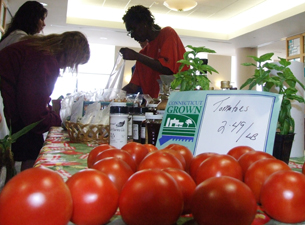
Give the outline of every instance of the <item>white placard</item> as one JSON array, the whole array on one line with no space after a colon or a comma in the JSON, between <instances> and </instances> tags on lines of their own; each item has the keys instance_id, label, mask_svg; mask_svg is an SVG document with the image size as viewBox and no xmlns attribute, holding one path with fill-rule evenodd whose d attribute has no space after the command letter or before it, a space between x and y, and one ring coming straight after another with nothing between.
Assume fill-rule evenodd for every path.
<instances>
[{"instance_id":1,"label":"white placard","mask_svg":"<svg viewBox=\"0 0 305 225\"><path fill-rule=\"evenodd\" d=\"M158 138L157 147L163 148L172 143L177 143L187 146L196 155L203 152L214 152L222 154L226 154L232 147L243 145L247 145L257 150L267 152L272 155L277 122L282 96L280 95L267 92L249 91L191 91L187 92L176 92L172 93L168 101Z\"/></svg>"}]
</instances>

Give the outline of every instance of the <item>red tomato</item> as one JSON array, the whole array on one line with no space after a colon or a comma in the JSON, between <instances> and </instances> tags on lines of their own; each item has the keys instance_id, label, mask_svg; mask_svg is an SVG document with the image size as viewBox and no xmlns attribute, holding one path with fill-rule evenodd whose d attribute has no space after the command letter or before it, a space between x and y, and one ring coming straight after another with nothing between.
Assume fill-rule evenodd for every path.
<instances>
[{"instance_id":1,"label":"red tomato","mask_svg":"<svg viewBox=\"0 0 305 225\"><path fill-rule=\"evenodd\" d=\"M250 151L248 152L243 154L238 160L238 162L241 166L243 173L244 174L245 174L249 166L253 164L255 162L261 159L268 158L272 158L276 159L273 156L265 152L259 151Z\"/></svg>"},{"instance_id":2,"label":"red tomato","mask_svg":"<svg viewBox=\"0 0 305 225\"><path fill-rule=\"evenodd\" d=\"M211 156L218 155L217 153L205 152L206 153L202 153L195 156L193 158L191 161L189 171L189 173L194 180L195 180L196 176L197 170L200 164L205 160Z\"/></svg>"},{"instance_id":3,"label":"red tomato","mask_svg":"<svg viewBox=\"0 0 305 225\"><path fill-rule=\"evenodd\" d=\"M96 156L101 152L105 150L111 149L112 148L116 148L108 144L102 144L92 149L88 155L87 162L88 169L89 168L91 168L94 162Z\"/></svg>"},{"instance_id":4,"label":"red tomato","mask_svg":"<svg viewBox=\"0 0 305 225\"><path fill-rule=\"evenodd\" d=\"M180 161L173 155L169 153L160 151L156 151L149 154L144 158L138 167L138 170L149 169L162 169L170 167L171 168L177 168L183 170L183 167Z\"/></svg>"},{"instance_id":5,"label":"red tomato","mask_svg":"<svg viewBox=\"0 0 305 225\"><path fill-rule=\"evenodd\" d=\"M182 145L178 144L171 144L166 147L167 148L174 149L176 151L180 152L185 159L186 163L186 170L188 173L189 169L190 163L193 157L193 153L186 147Z\"/></svg>"},{"instance_id":6,"label":"red tomato","mask_svg":"<svg viewBox=\"0 0 305 225\"><path fill-rule=\"evenodd\" d=\"M216 177L210 178L201 183L197 186L193 195L191 207L193 216L196 222L201 225L205 224L214 225L250 225L254 219L256 214L257 206L254 195L249 188L241 181L231 177L223 176L225 177Z\"/></svg>"},{"instance_id":7,"label":"red tomato","mask_svg":"<svg viewBox=\"0 0 305 225\"><path fill-rule=\"evenodd\" d=\"M94 163L93 167L91 168L96 169L106 174L109 178L115 185L120 193L122 187L126 182L128 179L134 172L126 162L118 158L113 157L109 157L100 160Z\"/></svg>"},{"instance_id":8,"label":"red tomato","mask_svg":"<svg viewBox=\"0 0 305 225\"><path fill-rule=\"evenodd\" d=\"M159 149L157 147L151 144L143 144L148 150L150 152L156 151Z\"/></svg>"},{"instance_id":9,"label":"red tomato","mask_svg":"<svg viewBox=\"0 0 305 225\"><path fill-rule=\"evenodd\" d=\"M251 151L255 151L252 147L248 146L237 146L229 150L227 154L232 156L237 160L245 153Z\"/></svg>"},{"instance_id":10,"label":"red tomato","mask_svg":"<svg viewBox=\"0 0 305 225\"><path fill-rule=\"evenodd\" d=\"M4 187L0 194L0 224L17 225L42 225L40 224L49 225L66 225L69 221L71 217L73 208L71 195L69 189L60 175L56 172L49 169L36 167L25 170L12 178Z\"/></svg>"},{"instance_id":11,"label":"red tomato","mask_svg":"<svg viewBox=\"0 0 305 225\"><path fill-rule=\"evenodd\" d=\"M166 149L161 149L160 151L166 152L171 154L175 156L181 163L182 164L184 171L186 167L186 163L184 158L181 153L172 149L164 148Z\"/></svg>"},{"instance_id":12,"label":"red tomato","mask_svg":"<svg viewBox=\"0 0 305 225\"><path fill-rule=\"evenodd\" d=\"M266 180L261 189L260 201L264 210L269 216L278 221L285 223L299 223L305 221L305 181L305 175L301 173L290 170L290 171L285 170L283 171L279 171L274 173Z\"/></svg>"},{"instance_id":13,"label":"red tomato","mask_svg":"<svg viewBox=\"0 0 305 225\"><path fill-rule=\"evenodd\" d=\"M76 224L106 224L117 211L119 195L117 188L115 186L107 176L107 175L97 170L93 169L85 169L76 173L69 178L66 182L69 188L72 195L73 203L73 214L71 218L71 221Z\"/></svg>"},{"instance_id":14,"label":"red tomato","mask_svg":"<svg viewBox=\"0 0 305 225\"><path fill-rule=\"evenodd\" d=\"M268 177L275 172L282 170L291 170L289 166L284 162L280 160L271 158L265 158L267 159L262 159L255 162L248 168L245 174L244 179L245 184L247 184L250 188L254 194L256 199L257 203L260 203L260 200L259 200L261 188L263 184Z\"/></svg>"},{"instance_id":15,"label":"red tomato","mask_svg":"<svg viewBox=\"0 0 305 225\"><path fill-rule=\"evenodd\" d=\"M115 157L121 159L127 163L134 172L135 172L137 167L136 163L130 154L126 151L119 149L111 149L103 151L102 152L98 154L95 158L94 163L104 158L111 157Z\"/></svg>"},{"instance_id":16,"label":"red tomato","mask_svg":"<svg viewBox=\"0 0 305 225\"><path fill-rule=\"evenodd\" d=\"M143 145L141 143L133 142L129 142L120 149L127 151L132 157L138 166L143 159L149 152L147 148Z\"/></svg>"},{"instance_id":17,"label":"red tomato","mask_svg":"<svg viewBox=\"0 0 305 225\"><path fill-rule=\"evenodd\" d=\"M120 212L123 220L126 224L139 225L152 225L175 224L181 214L183 206L183 199L181 191L176 182L169 174L157 169L151 169L147 170L142 170L135 173L131 176L124 186L120 195L119 204Z\"/></svg>"},{"instance_id":18,"label":"red tomato","mask_svg":"<svg viewBox=\"0 0 305 225\"><path fill-rule=\"evenodd\" d=\"M190 175L184 171L179 169L173 168L168 168L161 170L171 175L175 180L180 188L182 192L184 203L183 211L182 214L187 214L191 213L191 199L196 187L196 184Z\"/></svg>"},{"instance_id":19,"label":"red tomato","mask_svg":"<svg viewBox=\"0 0 305 225\"><path fill-rule=\"evenodd\" d=\"M227 155L214 155L216 156L211 156L205 160L201 163L197 170L196 177L195 181L197 185L204 181L205 180L212 177L229 176L235 178L239 180L242 180L242 170L239 164L236 160L236 159L231 156Z\"/></svg>"}]
</instances>

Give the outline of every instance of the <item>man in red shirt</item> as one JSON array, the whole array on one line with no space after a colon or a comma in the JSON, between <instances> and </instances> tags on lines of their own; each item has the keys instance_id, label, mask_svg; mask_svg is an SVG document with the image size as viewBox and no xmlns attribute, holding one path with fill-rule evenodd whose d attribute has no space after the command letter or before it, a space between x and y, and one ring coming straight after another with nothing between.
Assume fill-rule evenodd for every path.
<instances>
[{"instance_id":1,"label":"man in red shirt","mask_svg":"<svg viewBox=\"0 0 305 225\"><path fill-rule=\"evenodd\" d=\"M159 85L157 81L160 77L160 75L171 75L177 73L180 65L176 61L183 59L183 54L185 53L185 49L181 40L175 30L170 27L161 28L154 23L154 17L147 7L139 5L131 7L123 17L124 22L129 35L137 41L142 42L148 39L148 44L139 53L129 48L123 48L120 50L125 60L137 60L134 73L130 82L122 89L129 93L135 93L139 86L142 88L144 94L148 94L153 98L157 98L159 93Z\"/></svg>"}]
</instances>

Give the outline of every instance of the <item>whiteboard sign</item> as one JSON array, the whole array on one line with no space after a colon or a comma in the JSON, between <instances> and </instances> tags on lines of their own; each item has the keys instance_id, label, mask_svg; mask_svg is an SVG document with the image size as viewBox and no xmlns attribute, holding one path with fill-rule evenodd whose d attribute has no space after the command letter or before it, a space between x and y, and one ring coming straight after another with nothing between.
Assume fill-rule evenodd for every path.
<instances>
[{"instance_id":1,"label":"whiteboard sign","mask_svg":"<svg viewBox=\"0 0 305 225\"><path fill-rule=\"evenodd\" d=\"M237 91L200 91L174 92L171 94L166 107L156 146L160 149L164 148L168 145L174 143L181 144L187 147L196 155L205 152L215 152L221 154L225 154L233 147L244 145L250 146L256 150L264 151L272 155L277 122L282 96L277 94L265 92L251 91Z\"/></svg>"}]
</instances>

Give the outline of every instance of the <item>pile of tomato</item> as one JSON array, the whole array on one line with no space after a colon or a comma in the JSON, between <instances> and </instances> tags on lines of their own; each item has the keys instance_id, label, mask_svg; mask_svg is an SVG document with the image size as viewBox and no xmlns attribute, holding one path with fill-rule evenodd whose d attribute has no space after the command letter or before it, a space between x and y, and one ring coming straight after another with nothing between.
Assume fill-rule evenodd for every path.
<instances>
[{"instance_id":1,"label":"pile of tomato","mask_svg":"<svg viewBox=\"0 0 305 225\"><path fill-rule=\"evenodd\" d=\"M0 225L18 225L23 224L38 225L66 225L69 221L81 225L99 225L108 223L115 214L119 213L123 221L128 225L174 225L181 216L188 215L193 218L193 224L204 225L249 225L254 224L258 209L262 209L269 217L284 223L297 223L305 221L305 169L303 165L303 173L292 171L287 164L262 151L257 151L247 146L239 146L228 150L227 154L220 154L209 152L203 153L193 156L190 150L184 146L177 144L170 144L166 148L158 150L154 145L131 142L119 149L107 144L103 144L94 148L89 154L87 160L88 168L75 173L65 182L57 172L44 168L34 168L23 171L9 181L0 194Z\"/></svg>"}]
</instances>

